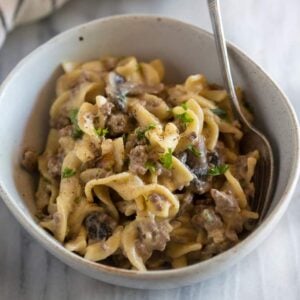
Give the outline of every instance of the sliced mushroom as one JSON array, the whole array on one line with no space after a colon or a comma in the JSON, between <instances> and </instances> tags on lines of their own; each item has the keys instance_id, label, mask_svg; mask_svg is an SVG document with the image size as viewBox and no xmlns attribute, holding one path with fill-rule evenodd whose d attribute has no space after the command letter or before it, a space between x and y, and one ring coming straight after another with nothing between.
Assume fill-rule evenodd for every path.
<instances>
[{"instance_id":1,"label":"sliced mushroom","mask_svg":"<svg viewBox=\"0 0 300 300\"><path fill-rule=\"evenodd\" d=\"M106 93L110 100L122 111L127 111L127 103L126 96L134 96L143 94L147 93L152 94L156 94L160 93L164 89L164 85L160 83L155 85L140 84L132 82L125 82L125 78L115 72L110 72L108 75Z\"/></svg>"},{"instance_id":2,"label":"sliced mushroom","mask_svg":"<svg viewBox=\"0 0 300 300\"><path fill-rule=\"evenodd\" d=\"M115 220L107 214L105 213L94 212L89 215L85 220L85 226L87 230L88 237L93 240L105 240L111 236L113 232L113 231L117 224Z\"/></svg>"},{"instance_id":3,"label":"sliced mushroom","mask_svg":"<svg viewBox=\"0 0 300 300\"><path fill-rule=\"evenodd\" d=\"M190 170L194 175L194 179L190 183L187 189L191 193L203 194L209 191L211 187L211 177L207 175L209 165L207 152L204 140L205 139L201 137L192 143L193 150L189 149L177 155L178 159L187 166L188 166Z\"/></svg>"},{"instance_id":4,"label":"sliced mushroom","mask_svg":"<svg viewBox=\"0 0 300 300\"><path fill-rule=\"evenodd\" d=\"M122 111L126 111L127 104L126 101L126 91L121 89L121 85L125 83L125 78L114 72L111 72L108 74L106 92L108 97L116 106L116 107Z\"/></svg>"}]
</instances>

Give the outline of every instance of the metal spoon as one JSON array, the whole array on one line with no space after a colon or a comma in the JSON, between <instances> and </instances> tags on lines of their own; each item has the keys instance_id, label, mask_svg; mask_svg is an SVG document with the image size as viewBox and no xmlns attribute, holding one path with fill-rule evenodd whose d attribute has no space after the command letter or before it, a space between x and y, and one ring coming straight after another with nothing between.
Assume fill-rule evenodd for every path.
<instances>
[{"instance_id":1,"label":"metal spoon","mask_svg":"<svg viewBox=\"0 0 300 300\"><path fill-rule=\"evenodd\" d=\"M255 196L251 204L251 208L259 213L259 217L258 224L262 221L266 214L270 206L274 175L274 160L271 146L266 137L251 124L248 121L243 114L235 92L230 67L224 34L220 10L219 0L207 0L211 19L219 61L221 68L223 79L231 101L232 107L236 116L241 122L246 133L245 134L241 142L242 149L243 153L247 153L256 149L259 151L260 157L257 164L254 179L255 188L256 188Z\"/></svg>"}]
</instances>

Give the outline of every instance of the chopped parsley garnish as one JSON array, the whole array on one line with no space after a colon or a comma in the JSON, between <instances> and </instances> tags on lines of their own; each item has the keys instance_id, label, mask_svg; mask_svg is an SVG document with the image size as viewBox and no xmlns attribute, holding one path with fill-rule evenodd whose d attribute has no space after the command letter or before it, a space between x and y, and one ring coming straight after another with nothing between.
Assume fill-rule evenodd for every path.
<instances>
[{"instance_id":1,"label":"chopped parsley garnish","mask_svg":"<svg viewBox=\"0 0 300 300\"><path fill-rule=\"evenodd\" d=\"M226 119L228 116L226 111L220 108L214 108L216 109L211 109L211 111L222 119Z\"/></svg>"},{"instance_id":2,"label":"chopped parsley garnish","mask_svg":"<svg viewBox=\"0 0 300 300\"><path fill-rule=\"evenodd\" d=\"M136 135L138 140L143 140L141 139L145 138L145 131L139 128L136 130Z\"/></svg>"},{"instance_id":3,"label":"chopped parsley garnish","mask_svg":"<svg viewBox=\"0 0 300 300\"><path fill-rule=\"evenodd\" d=\"M177 118L181 123L185 125L189 123L193 122L193 118L191 117L190 116L187 112L185 112L181 114L175 114L175 118Z\"/></svg>"},{"instance_id":4,"label":"chopped parsley garnish","mask_svg":"<svg viewBox=\"0 0 300 300\"><path fill-rule=\"evenodd\" d=\"M125 143L126 143L128 139L128 133L124 133L122 136L124 144Z\"/></svg>"},{"instance_id":5,"label":"chopped parsley garnish","mask_svg":"<svg viewBox=\"0 0 300 300\"><path fill-rule=\"evenodd\" d=\"M72 124L77 123L77 121L78 109L72 109L69 114L69 118L70 118Z\"/></svg>"},{"instance_id":6,"label":"chopped parsley garnish","mask_svg":"<svg viewBox=\"0 0 300 300\"><path fill-rule=\"evenodd\" d=\"M156 128L156 125L152 123L153 124L149 124L146 129L146 131L151 130Z\"/></svg>"},{"instance_id":7,"label":"chopped parsley garnish","mask_svg":"<svg viewBox=\"0 0 300 300\"><path fill-rule=\"evenodd\" d=\"M189 146L188 144L188 148L192 153L193 155L199 158L202 154L194 145L190 144Z\"/></svg>"},{"instance_id":8,"label":"chopped parsley garnish","mask_svg":"<svg viewBox=\"0 0 300 300\"><path fill-rule=\"evenodd\" d=\"M145 164L145 168L150 171L151 175L152 174L156 173L156 166L155 162L149 161L148 160Z\"/></svg>"},{"instance_id":9,"label":"chopped parsley garnish","mask_svg":"<svg viewBox=\"0 0 300 300\"><path fill-rule=\"evenodd\" d=\"M216 176L224 174L229 168L230 167L226 164L223 165L217 166L215 166L213 167L208 170L208 175L212 176Z\"/></svg>"},{"instance_id":10,"label":"chopped parsley garnish","mask_svg":"<svg viewBox=\"0 0 300 300\"><path fill-rule=\"evenodd\" d=\"M160 157L160 161L165 168L167 169L171 169L172 167L172 162L173 164L172 157L172 150L170 147L167 152Z\"/></svg>"},{"instance_id":11,"label":"chopped parsley garnish","mask_svg":"<svg viewBox=\"0 0 300 300\"><path fill-rule=\"evenodd\" d=\"M83 134L82 130L79 128L78 123L78 118L77 120L78 113L78 109L74 109L70 111L69 116L70 119L73 126L72 135L73 138L76 139L81 138Z\"/></svg>"},{"instance_id":12,"label":"chopped parsley garnish","mask_svg":"<svg viewBox=\"0 0 300 300\"><path fill-rule=\"evenodd\" d=\"M138 128L136 131L137 139L140 140L144 139L145 138L145 134L146 132L155 128L156 128L156 125L154 124L150 124L144 129Z\"/></svg>"},{"instance_id":13,"label":"chopped parsley garnish","mask_svg":"<svg viewBox=\"0 0 300 300\"><path fill-rule=\"evenodd\" d=\"M97 128L99 129L95 129L95 133L100 137L105 137L109 132L110 131L106 128Z\"/></svg>"},{"instance_id":14,"label":"chopped parsley garnish","mask_svg":"<svg viewBox=\"0 0 300 300\"><path fill-rule=\"evenodd\" d=\"M189 115L187 111L188 109L187 103L186 101L180 104L182 105L180 105L184 110L184 112L180 114L174 114L174 117L178 119L182 124L186 126L186 124L193 122L193 118Z\"/></svg>"},{"instance_id":15,"label":"chopped parsley garnish","mask_svg":"<svg viewBox=\"0 0 300 300\"><path fill-rule=\"evenodd\" d=\"M74 176L76 173L76 171L67 167L63 170L62 175L63 178L68 178Z\"/></svg>"},{"instance_id":16,"label":"chopped parsley garnish","mask_svg":"<svg viewBox=\"0 0 300 300\"><path fill-rule=\"evenodd\" d=\"M188 109L187 102L186 101L182 103L181 106L184 110L187 110Z\"/></svg>"}]
</instances>

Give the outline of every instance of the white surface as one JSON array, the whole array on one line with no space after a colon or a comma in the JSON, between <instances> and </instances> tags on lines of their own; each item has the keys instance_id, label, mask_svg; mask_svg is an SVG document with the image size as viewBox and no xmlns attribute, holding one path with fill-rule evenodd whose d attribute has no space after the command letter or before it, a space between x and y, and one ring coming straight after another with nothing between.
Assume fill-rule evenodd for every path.
<instances>
[{"instance_id":1,"label":"white surface","mask_svg":"<svg viewBox=\"0 0 300 300\"><path fill-rule=\"evenodd\" d=\"M202 30L176 20L162 17L148 16L134 17L125 15L97 20L67 31L46 43L15 68L8 81L0 92L0 100L2 111L0 121L0 139L5 146L0 149L0 185L6 192L1 194L15 216L49 251L74 268L105 282L130 287L144 289L164 289L189 285L214 276L238 262L264 240L278 222L287 208L296 185L299 166L298 159L299 154L298 149L299 145L297 125L284 96L273 83L249 58L230 47L233 77L236 84L244 88L246 96L254 110L257 126L262 119L260 124L273 140L278 158L275 170L279 171L276 192L273 196L273 207L268 218L253 234L233 248L207 261L184 268L162 272L130 273L126 270L110 273L104 266L87 261L63 248L32 220L31 216L24 208L24 199L29 207L34 206L35 185L32 181L32 176L22 169L19 163L19 152L29 147L41 152L44 147L43 137L48 134L47 122L50 102L53 97L55 78L53 71L64 59L84 61L107 54L118 55L135 55L147 60L160 57L166 66L166 80L179 82L191 74L201 71L213 82L221 84L222 78L217 59L213 37ZM79 35L83 37L84 41L78 40ZM10 128L9 134L6 128Z\"/></svg>"},{"instance_id":2,"label":"white surface","mask_svg":"<svg viewBox=\"0 0 300 300\"><path fill-rule=\"evenodd\" d=\"M300 207L298 190L287 213L274 232L260 248L230 270L214 279L190 287L165 291L139 291L111 286L88 278L65 266L47 253L21 229L2 203L0 205L0 299L149 299L289 299L300 299L300 264L299 260L300 246ZM282 8L282 1L276 0L222 1L223 13L226 33L229 40L234 42L266 69L285 91L300 113L300 107L296 97L300 90L297 84L300 77L300 61L299 57L300 39L298 32L299 24L300 3L296 0L285 1ZM18 29L9 37L0 53L0 80L4 78L14 65L26 54L53 35L72 26L100 16L131 12L157 13L174 17L188 21L205 28L209 28L208 16L204 0L190 1L159 0L89 1L78 1L74 0L53 16L37 24Z\"/></svg>"}]
</instances>

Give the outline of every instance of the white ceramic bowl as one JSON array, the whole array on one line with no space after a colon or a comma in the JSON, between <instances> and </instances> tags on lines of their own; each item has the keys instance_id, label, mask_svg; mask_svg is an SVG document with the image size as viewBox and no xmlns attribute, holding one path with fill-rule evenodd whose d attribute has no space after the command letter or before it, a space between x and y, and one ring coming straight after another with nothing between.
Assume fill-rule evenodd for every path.
<instances>
[{"instance_id":1,"label":"white ceramic bowl","mask_svg":"<svg viewBox=\"0 0 300 300\"><path fill-rule=\"evenodd\" d=\"M42 150L48 130L48 113L50 105L54 98L54 86L62 61L73 60L85 61L107 54L120 56L133 55L143 59L161 58L166 63L167 81L180 81L189 75L201 72L206 75L211 82L222 83L221 76L212 35L194 26L170 19L151 16L118 16L98 20L77 27L59 35L40 47L18 64L3 84L0 91L0 167L0 185L1 197L20 223L48 250L68 265L93 277L109 283L131 287L155 289L177 287L194 283L213 276L233 264L253 250L272 230L287 208L296 184L299 171L299 130L295 114L287 98L266 73L237 48L229 44L229 51L235 83L243 88L255 112L257 126L265 132L270 139L275 154L276 170L278 176L272 206L267 217L261 225L243 241L229 250L209 260L177 270L142 272L124 270L106 266L88 261L68 251L37 224L33 219L31 214L34 206L34 181L29 174L22 170L19 163L23 148L27 146Z\"/></svg>"}]
</instances>

